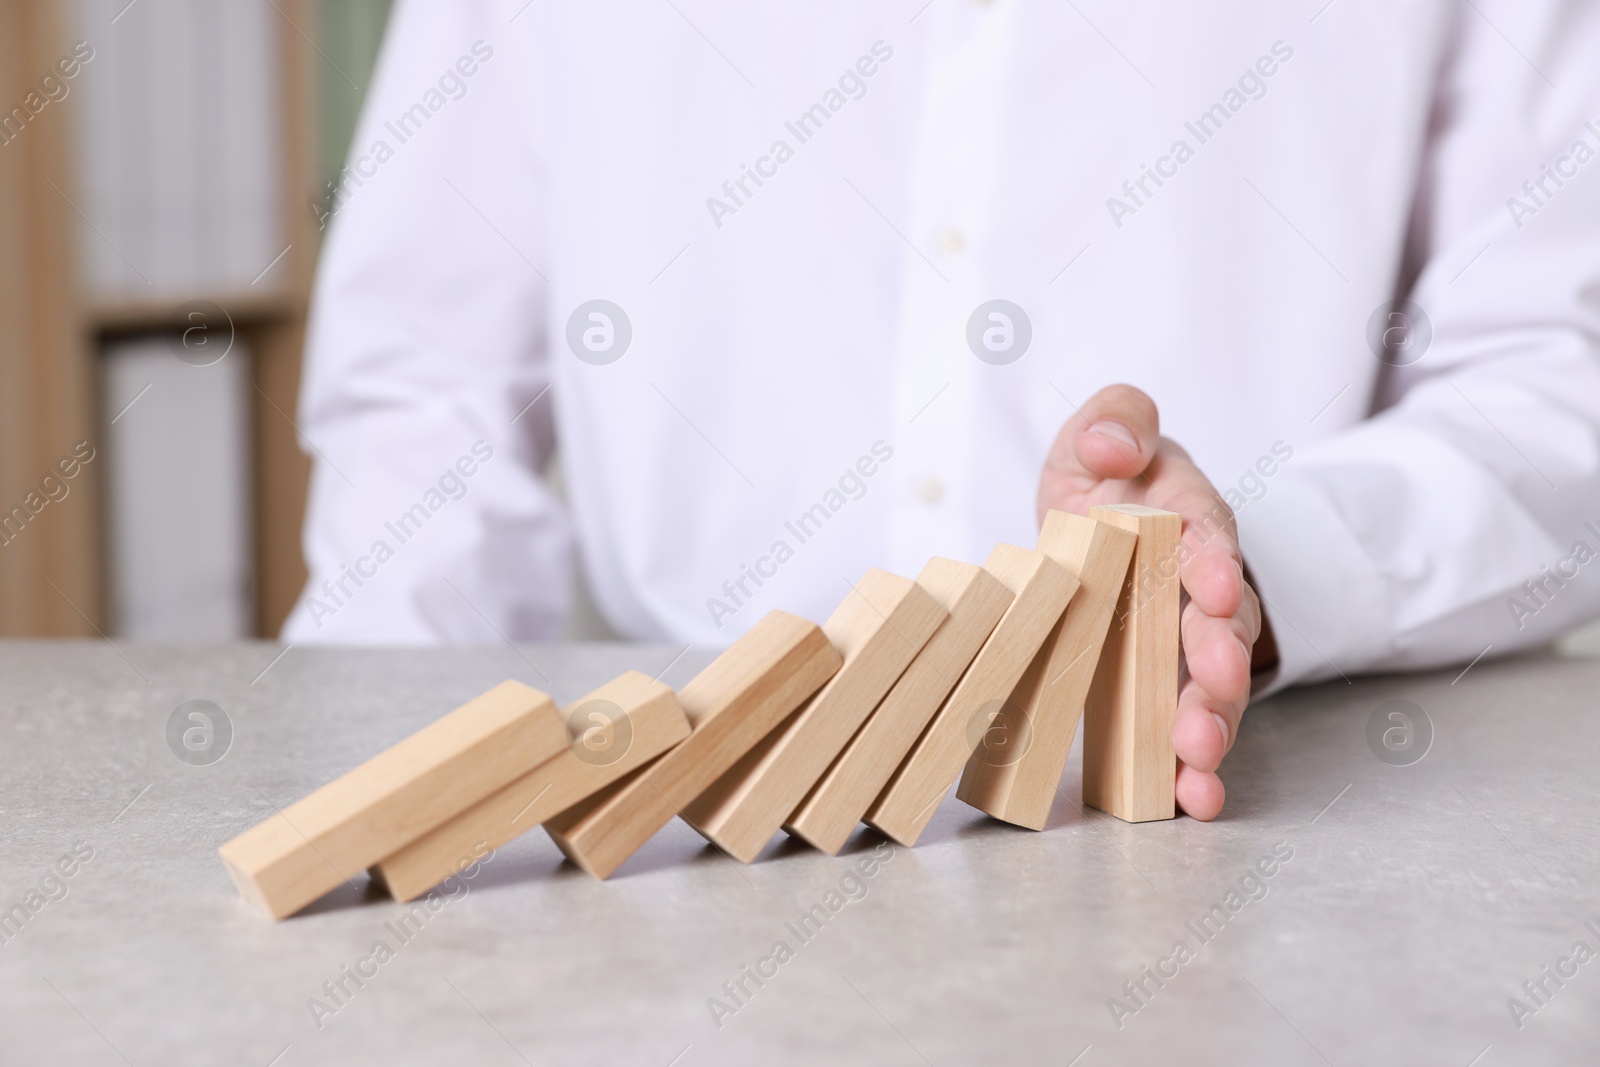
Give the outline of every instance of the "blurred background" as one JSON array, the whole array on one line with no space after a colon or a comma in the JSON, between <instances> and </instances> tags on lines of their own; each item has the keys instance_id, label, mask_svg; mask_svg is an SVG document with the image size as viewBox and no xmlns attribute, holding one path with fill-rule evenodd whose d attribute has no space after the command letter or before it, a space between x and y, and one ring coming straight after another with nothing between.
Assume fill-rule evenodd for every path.
<instances>
[{"instance_id":1,"label":"blurred background","mask_svg":"<svg viewBox=\"0 0 1600 1067\"><path fill-rule=\"evenodd\" d=\"M217 641L276 636L305 579L300 540L309 464L294 420L309 292L331 200L381 44L390 0L0 0L0 636L101 636L159 641ZM580 587L567 637L606 637L610 632ZM1591 627L1563 644L1600 653L1600 627Z\"/></svg>"},{"instance_id":2,"label":"blurred background","mask_svg":"<svg viewBox=\"0 0 1600 1067\"><path fill-rule=\"evenodd\" d=\"M343 161L388 18L389 0L0 0L0 636L113 636L152 640L209 641L276 635L305 578L299 537L309 467L294 422L307 300L331 190Z\"/></svg>"}]
</instances>

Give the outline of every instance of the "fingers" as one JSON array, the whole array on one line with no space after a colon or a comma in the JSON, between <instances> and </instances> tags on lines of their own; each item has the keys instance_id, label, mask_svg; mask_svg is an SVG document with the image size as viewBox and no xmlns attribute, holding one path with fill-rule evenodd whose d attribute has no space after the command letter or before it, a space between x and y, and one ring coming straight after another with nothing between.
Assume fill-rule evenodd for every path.
<instances>
[{"instance_id":1,"label":"fingers","mask_svg":"<svg viewBox=\"0 0 1600 1067\"><path fill-rule=\"evenodd\" d=\"M1189 678L1180 693L1172 734L1173 750L1178 760L1177 798L1179 806L1192 817L1206 822L1219 814L1226 794L1216 769L1235 742L1250 692L1250 649L1261 629L1261 611L1258 596L1244 583L1238 612L1225 618L1207 615L1192 598L1185 609L1180 628Z\"/></svg>"},{"instance_id":2,"label":"fingers","mask_svg":"<svg viewBox=\"0 0 1600 1067\"><path fill-rule=\"evenodd\" d=\"M1211 696L1191 681L1181 693L1172 733L1173 750L1183 764L1204 771L1216 771L1236 738L1246 700L1224 701Z\"/></svg>"},{"instance_id":3,"label":"fingers","mask_svg":"<svg viewBox=\"0 0 1600 1067\"><path fill-rule=\"evenodd\" d=\"M1183 449L1160 435L1158 411L1148 395L1129 385L1113 385L1098 392L1064 425L1052 446L1041 474L1038 502L1040 521L1051 507L1080 513L1096 503L1138 502L1182 515L1183 525L1179 578L1189 598L1180 623L1187 673L1172 731L1172 744L1179 763L1176 783L1178 804L1193 818L1210 821L1220 813L1226 792L1216 771L1234 741L1249 696L1251 651L1261 631L1260 602L1245 581L1233 511Z\"/></svg>"},{"instance_id":4,"label":"fingers","mask_svg":"<svg viewBox=\"0 0 1600 1067\"><path fill-rule=\"evenodd\" d=\"M1260 629L1259 600L1247 585L1241 609L1235 616L1220 618L1205 614L1193 600L1186 606L1181 623L1181 637L1189 678L1180 693L1172 737L1175 753L1184 763L1206 771L1215 770L1233 742L1250 692L1250 649Z\"/></svg>"},{"instance_id":5,"label":"fingers","mask_svg":"<svg viewBox=\"0 0 1600 1067\"><path fill-rule=\"evenodd\" d=\"M1234 701L1249 696L1251 649L1259 632L1259 609L1252 590L1249 598L1233 616L1220 617L1207 614L1193 598L1183 611L1181 626L1181 641L1190 677L1209 695L1222 701Z\"/></svg>"},{"instance_id":6,"label":"fingers","mask_svg":"<svg viewBox=\"0 0 1600 1067\"><path fill-rule=\"evenodd\" d=\"M1164 440L1152 469L1148 504L1183 516L1183 550L1180 575L1183 587L1207 615L1230 616L1238 611L1242 600L1244 581L1235 519L1232 511L1207 478L1179 446Z\"/></svg>"},{"instance_id":7,"label":"fingers","mask_svg":"<svg viewBox=\"0 0 1600 1067\"><path fill-rule=\"evenodd\" d=\"M1179 765L1175 786L1178 806L1191 817L1200 821L1211 821L1221 812L1226 796L1226 791L1220 779L1215 773L1200 771L1188 766Z\"/></svg>"}]
</instances>

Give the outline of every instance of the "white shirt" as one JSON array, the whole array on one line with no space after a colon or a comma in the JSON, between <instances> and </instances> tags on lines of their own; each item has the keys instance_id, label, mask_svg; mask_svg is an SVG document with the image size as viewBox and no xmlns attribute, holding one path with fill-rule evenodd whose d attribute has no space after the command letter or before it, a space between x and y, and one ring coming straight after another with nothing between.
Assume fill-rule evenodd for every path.
<instances>
[{"instance_id":1,"label":"white shirt","mask_svg":"<svg viewBox=\"0 0 1600 1067\"><path fill-rule=\"evenodd\" d=\"M558 633L580 563L609 622L628 638L725 645L772 607L823 620L869 566L914 576L932 555L981 562L996 542L1034 543L1036 480L1049 443L1076 406L1109 382L1133 382L1158 402L1163 424L1237 506L1244 550L1275 625L1286 682L1462 661L1542 642L1600 608L1600 329L1600 3L1522 0L1146 3L939 0L782 6L703 2L603 4L479 0L397 5L320 265L299 421L316 457L305 544L313 578L284 631L293 642L419 644L547 639ZM1384 316L1391 298L1408 293L1432 326ZM571 509L540 479L559 449ZM1374 356L1386 329L1397 368Z\"/></svg>"}]
</instances>

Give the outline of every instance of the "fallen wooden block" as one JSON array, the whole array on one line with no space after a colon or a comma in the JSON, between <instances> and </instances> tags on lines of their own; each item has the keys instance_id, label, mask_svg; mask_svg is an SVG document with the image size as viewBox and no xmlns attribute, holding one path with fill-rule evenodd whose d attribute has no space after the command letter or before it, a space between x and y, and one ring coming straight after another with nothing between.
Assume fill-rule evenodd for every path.
<instances>
[{"instance_id":1,"label":"fallen wooden block","mask_svg":"<svg viewBox=\"0 0 1600 1067\"><path fill-rule=\"evenodd\" d=\"M913 846L970 754L1001 712L1005 700L1056 623L1076 589L1077 581L1068 571L1044 553L1002 543L991 554L983 567L1014 594L1013 600L967 670L866 815L866 821L902 845Z\"/></svg>"},{"instance_id":2,"label":"fallen wooden block","mask_svg":"<svg viewBox=\"0 0 1600 1067\"><path fill-rule=\"evenodd\" d=\"M1036 830L1044 829L1066 763L1136 541L1136 534L1105 522L1052 510L1047 515L1036 547L1075 574L1080 584L1063 616L1019 682L1009 701L1027 721L1031 740L1025 751L998 758L981 744L970 757L957 790L957 798L997 818Z\"/></svg>"},{"instance_id":3,"label":"fallen wooden block","mask_svg":"<svg viewBox=\"0 0 1600 1067\"><path fill-rule=\"evenodd\" d=\"M783 826L785 830L829 854L837 854L873 803L1014 599L1013 592L985 569L972 564L935 557L917 577L917 582L949 614L887 695Z\"/></svg>"},{"instance_id":4,"label":"fallen wooden block","mask_svg":"<svg viewBox=\"0 0 1600 1067\"><path fill-rule=\"evenodd\" d=\"M838 673L754 756L724 776L683 811L684 819L734 858L750 863L783 824L946 617L946 610L915 582L875 569L869 570L822 627L845 659Z\"/></svg>"},{"instance_id":5,"label":"fallen wooden block","mask_svg":"<svg viewBox=\"0 0 1600 1067\"><path fill-rule=\"evenodd\" d=\"M1182 523L1180 515L1139 505L1127 504L1090 508L1089 517L1138 534L1133 556L1084 708L1083 802L1131 823L1174 818L1176 758L1170 741L1178 697L1180 634L1180 550Z\"/></svg>"},{"instance_id":6,"label":"fallen wooden block","mask_svg":"<svg viewBox=\"0 0 1600 1067\"><path fill-rule=\"evenodd\" d=\"M517 682L506 681L222 845L218 851L241 892L277 919L289 916L393 852L564 750L568 738L564 720L550 696Z\"/></svg>"},{"instance_id":7,"label":"fallen wooden block","mask_svg":"<svg viewBox=\"0 0 1600 1067\"><path fill-rule=\"evenodd\" d=\"M543 823L551 838L573 862L601 879L607 877L675 815L715 782L830 678L841 667L842 659L818 625L780 611L772 611L678 692L678 699L693 729L687 738L654 762L635 771Z\"/></svg>"},{"instance_id":8,"label":"fallen wooden block","mask_svg":"<svg viewBox=\"0 0 1600 1067\"><path fill-rule=\"evenodd\" d=\"M690 724L671 688L638 671L629 671L579 700L565 711L568 746L548 761L384 859L370 873L400 902L414 899L471 863L486 849L498 848L672 748L690 734Z\"/></svg>"}]
</instances>

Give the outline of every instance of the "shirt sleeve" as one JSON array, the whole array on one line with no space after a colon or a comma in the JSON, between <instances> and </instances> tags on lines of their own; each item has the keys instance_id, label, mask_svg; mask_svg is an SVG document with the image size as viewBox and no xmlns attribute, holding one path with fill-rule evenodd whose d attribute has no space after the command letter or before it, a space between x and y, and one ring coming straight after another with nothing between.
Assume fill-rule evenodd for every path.
<instances>
[{"instance_id":1,"label":"shirt sleeve","mask_svg":"<svg viewBox=\"0 0 1600 1067\"><path fill-rule=\"evenodd\" d=\"M537 129L507 86L517 62L503 5L465 2L437 4L409 1L396 5L331 218L314 293L297 427L314 466L303 541L310 579L284 628L283 639L297 643L434 644L539 639L555 636L569 607L573 536L560 503L539 475L553 451L554 429L545 336L546 299Z\"/></svg>"},{"instance_id":2,"label":"shirt sleeve","mask_svg":"<svg viewBox=\"0 0 1600 1067\"><path fill-rule=\"evenodd\" d=\"M1442 64L1402 286L1414 279L1402 317L1384 321L1397 328L1370 419L1297 451L1268 496L1240 513L1240 536L1280 647L1281 667L1266 692L1297 682L1470 662L1545 642L1600 611L1600 308L1600 66L1600 4L1480 2L1459 5L1455 39Z\"/></svg>"}]
</instances>

